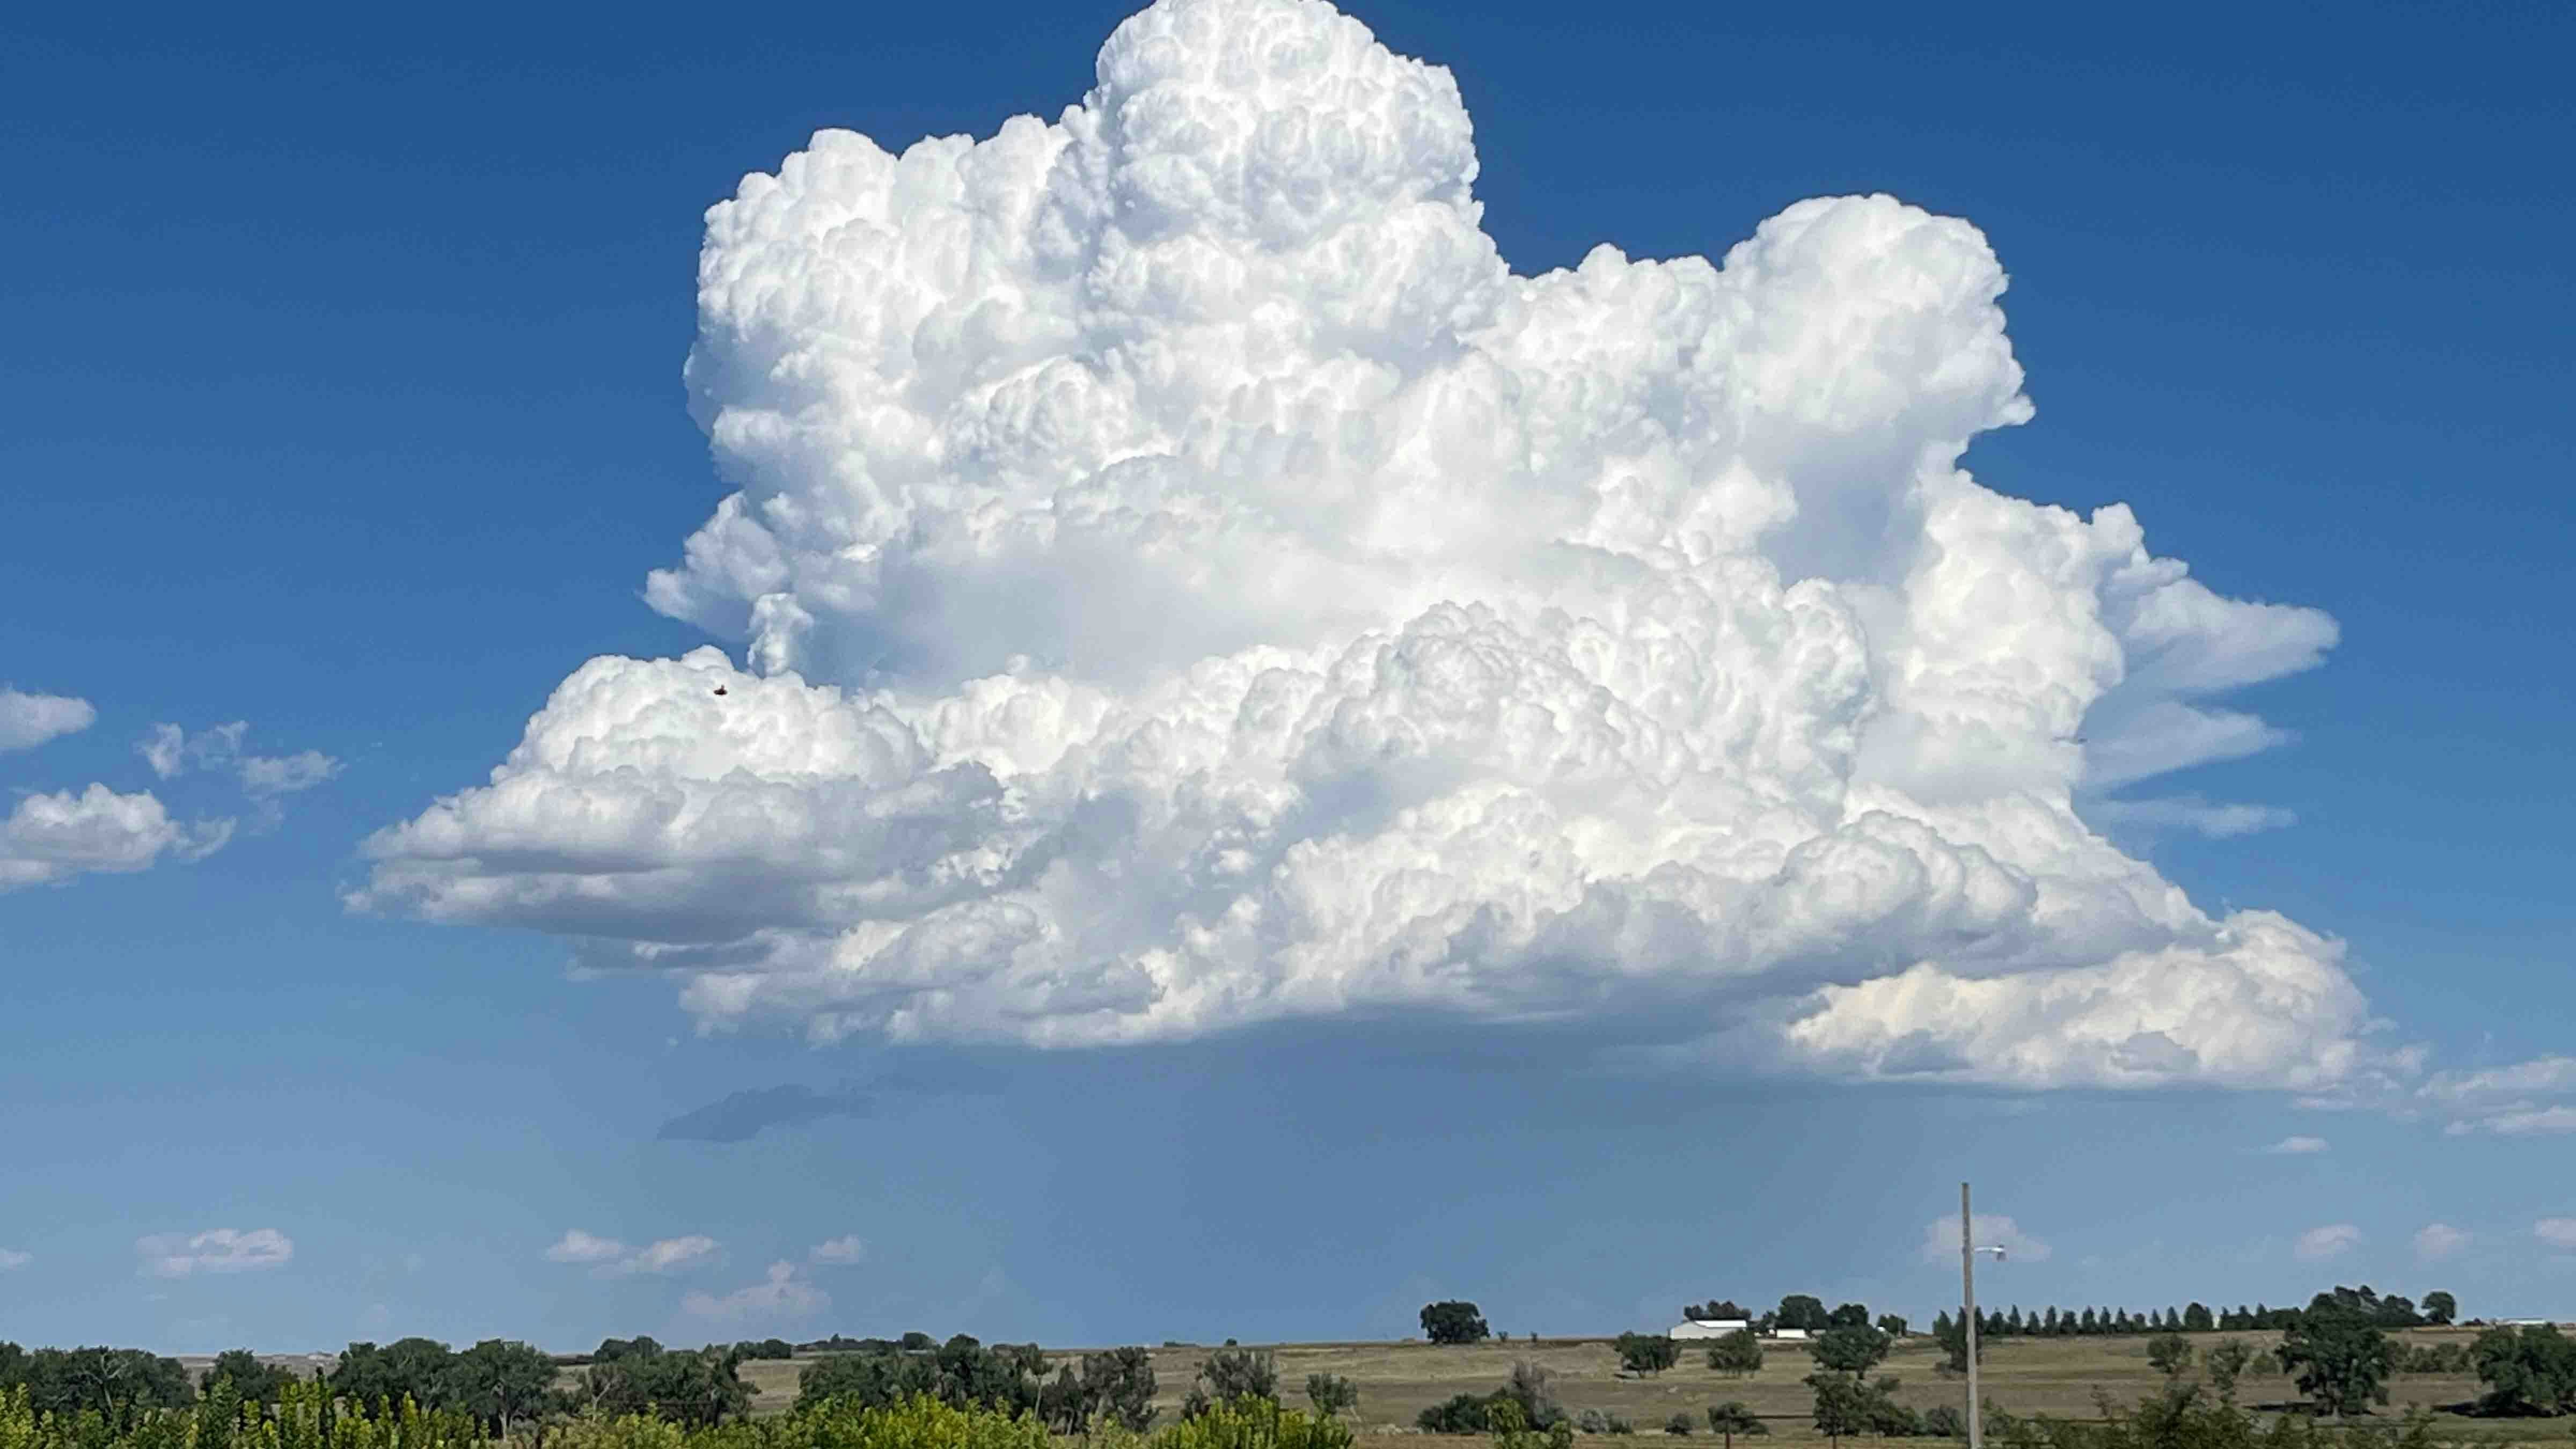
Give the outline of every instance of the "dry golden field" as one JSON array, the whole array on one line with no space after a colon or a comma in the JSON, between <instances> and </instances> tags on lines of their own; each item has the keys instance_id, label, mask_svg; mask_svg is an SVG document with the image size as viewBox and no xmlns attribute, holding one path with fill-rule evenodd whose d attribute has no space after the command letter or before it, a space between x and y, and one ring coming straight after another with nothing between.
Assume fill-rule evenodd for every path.
<instances>
[{"instance_id":1,"label":"dry golden field","mask_svg":"<svg viewBox=\"0 0 2576 1449\"><path fill-rule=\"evenodd\" d=\"M1778 1449L1822 1442L1807 1423L1812 1394L1801 1381L1813 1368L1806 1352L1769 1344L1764 1368L1756 1375L1730 1379L1704 1367L1704 1345L1686 1345L1682 1365L1650 1378L1623 1378L1606 1340L1546 1340L1442 1348L1416 1342L1261 1345L1277 1355L1283 1401L1302 1407L1306 1375L1321 1371L1347 1376L1360 1390L1357 1421L1363 1430L1411 1432L1418 1411L1460 1392L1486 1392L1501 1384L1517 1360L1531 1360L1547 1370L1556 1396L1571 1413L1595 1408L1633 1422L1641 1438L1658 1437L1669 1415L1687 1411L1696 1422L1695 1438L1707 1439L1704 1411L1712 1403L1738 1398L1765 1418ZM1988 1343L1981 1373L1985 1398L2016 1414L2082 1418L2096 1417L2096 1389L2125 1406L2153 1389L2161 1379L2147 1362L2144 1336L2008 1340ZM1940 1352L1927 1336L1902 1342L1882 1371L1900 1378L1899 1399L1918 1409L1963 1402L1962 1384L1935 1373ZM2442 1438L2570 1445L2566 1420L2491 1421L2445 1416L2438 1430ZM2392 1384L2389 1420L2414 1403L2437 1409L2474 1399L2479 1387L2470 1377L2400 1375ZM1160 1405L1174 1415L1209 1347L1154 1349ZM781 1412L795 1397L799 1361L745 1363L743 1374L760 1389L756 1412ZM2239 1401L2257 1409L2297 1401L2295 1385L2279 1374L2247 1376L2240 1384ZM2413 1330L2397 1336L2409 1342L2467 1341L2475 1330ZM2193 1334L2196 1349L2234 1335L2269 1348L2277 1334Z\"/></svg>"}]
</instances>

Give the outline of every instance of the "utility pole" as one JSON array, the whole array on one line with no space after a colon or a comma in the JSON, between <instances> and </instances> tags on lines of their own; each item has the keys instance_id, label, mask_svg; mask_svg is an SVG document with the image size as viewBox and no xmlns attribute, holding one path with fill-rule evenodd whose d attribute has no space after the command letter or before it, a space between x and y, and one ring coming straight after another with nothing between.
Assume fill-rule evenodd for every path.
<instances>
[{"instance_id":1,"label":"utility pole","mask_svg":"<svg viewBox=\"0 0 2576 1449\"><path fill-rule=\"evenodd\" d=\"M1961 1225L1963 1292L1963 1320L1966 1366L1966 1417L1967 1449L1981 1449L1981 1436L1978 1351L1978 1323L1973 1280L1974 1249L1969 1184L1963 1181L1961 1188Z\"/></svg>"}]
</instances>

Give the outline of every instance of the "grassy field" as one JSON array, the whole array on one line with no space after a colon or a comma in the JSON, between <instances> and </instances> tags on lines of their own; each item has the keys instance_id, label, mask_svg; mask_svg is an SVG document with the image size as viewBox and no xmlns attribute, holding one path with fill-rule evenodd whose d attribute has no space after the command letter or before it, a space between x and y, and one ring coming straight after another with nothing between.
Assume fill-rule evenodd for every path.
<instances>
[{"instance_id":1,"label":"grassy field","mask_svg":"<svg viewBox=\"0 0 2576 1449\"><path fill-rule=\"evenodd\" d=\"M1486 1392L1501 1384L1517 1360L1531 1360L1547 1370L1554 1393L1571 1413L1594 1408L1630 1420L1643 1436L1657 1436L1670 1414L1687 1411L1707 1439L1703 1410L1712 1403L1740 1399L1768 1421L1774 1446L1824 1442L1807 1423L1813 1396L1801 1380L1813 1367L1805 1351L1770 1345L1762 1371L1739 1379L1716 1374L1688 1344L1681 1366L1652 1377L1623 1378L1606 1340L1552 1340L1443 1348L1417 1343L1266 1344L1277 1356L1283 1400L1302 1408L1306 1375L1321 1371L1347 1376L1359 1389L1358 1423L1366 1430L1411 1432L1418 1411L1460 1392ZM2147 1361L2142 1337L2004 1340L1987 1346L1981 1374L1985 1398L2016 1414L2095 1418L2097 1388L2125 1406L2161 1382ZM1882 1371L1900 1378L1899 1399L1918 1409L1962 1402L1961 1383L1935 1374L1941 1356L1929 1337L1901 1343ZM2443 1439L2570 1446L2566 1420L2493 1421L2444 1415L2436 1431ZM2389 1420L2413 1403L2439 1409L2473 1400L2480 1387L2471 1377L2401 1375L2392 1382ZM1175 1415L1208 1347L1154 1349L1154 1366L1165 1416ZM760 1391L756 1412L781 1412L792 1402L803 1361L745 1363L742 1372ZM2240 1384L2239 1401L2256 1408L2295 1403L2296 1386L2282 1375L2249 1375ZM2410 1342L2466 1341L2474 1330L2413 1330L2396 1336ZM2233 1335L2269 1347L2277 1334L2193 1335L2199 1349Z\"/></svg>"}]
</instances>

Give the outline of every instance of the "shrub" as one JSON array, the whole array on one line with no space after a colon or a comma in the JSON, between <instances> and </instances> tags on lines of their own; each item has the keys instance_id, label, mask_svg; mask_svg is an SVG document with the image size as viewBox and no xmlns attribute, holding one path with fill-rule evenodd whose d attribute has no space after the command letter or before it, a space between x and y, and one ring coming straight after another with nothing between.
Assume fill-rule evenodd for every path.
<instances>
[{"instance_id":1,"label":"shrub","mask_svg":"<svg viewBox=\"0 0 2576 1449\"><path fill-rule=\"evenodd\" d=\"M1748 1329L1731 1332L1713 1342L1707 1352L1708 1367L1729 1377L1740 1377L1760 1370L1764 1360L1763 1349L1757 1336Z\"/></svg>"},{"instance_id":2,"label":"shrub","mask_svg":"<svg viewBox=\"0 0 2576 1449\"><path fill-rule=\"evenodd\" d=\"M1675 1436L1689 1436L1693 1431L1694 1425L1691 1417L1687 1412L1677 1411L1668 1418L1664 1427L1664 1433Z\"/></svg>"}]
</instances>

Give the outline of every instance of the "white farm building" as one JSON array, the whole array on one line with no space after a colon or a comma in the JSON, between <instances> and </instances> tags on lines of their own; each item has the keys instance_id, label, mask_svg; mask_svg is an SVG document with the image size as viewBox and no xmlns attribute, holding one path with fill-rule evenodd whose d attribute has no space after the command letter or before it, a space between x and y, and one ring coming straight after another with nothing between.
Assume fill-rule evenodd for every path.
<instances>
[{"instance_id":1,"label":"white farm building","mask_svg":"<svg viewBox=\"0 0 2576 1449\"><path fill-rule=\"evenodd\" d=\"M1717 1339L1750 1328L1749 1321L1742 1319L1696 1319L1686 1321L1668 1330L1668 1336L1677 1340Z\"/></svg>"}]
</instances>

